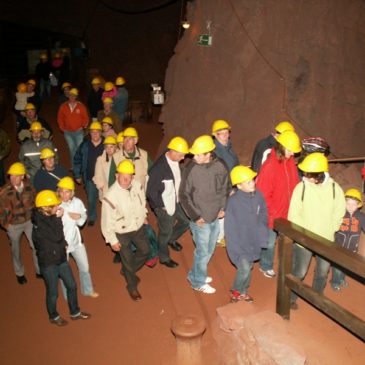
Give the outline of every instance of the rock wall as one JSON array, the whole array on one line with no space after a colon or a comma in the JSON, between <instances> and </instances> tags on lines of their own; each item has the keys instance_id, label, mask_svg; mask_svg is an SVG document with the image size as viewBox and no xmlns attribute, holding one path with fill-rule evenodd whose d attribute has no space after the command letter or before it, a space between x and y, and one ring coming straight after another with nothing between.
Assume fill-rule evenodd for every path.
<instances>
[{"instance_id":1,"label":"rock wall","mask_svg":"<svg viewBox=\"0 0 365 365\"><path fill-rule=\"evenodd\" d=\"M165 79L166 102L160 117L165 133L164 145L175 134L184 135L190 142L200 134L209 133L213 120L224 118L232 125L232 140L242 163L249 164L253 148L257 141L270 133L277 122L282 119L288 119L292 121L301 137L310 136L321 136L329 142L333 154L338 157L360 156L364 154L365 110L365 11L364 1L334 0L309 0L305 1L283 0L198 0L188 4L188 19L191 25L175 48L175 54L170 60ZM198 35L211 33L212 43L211 47L197 44Z\"/></svg>"}]
</instances>

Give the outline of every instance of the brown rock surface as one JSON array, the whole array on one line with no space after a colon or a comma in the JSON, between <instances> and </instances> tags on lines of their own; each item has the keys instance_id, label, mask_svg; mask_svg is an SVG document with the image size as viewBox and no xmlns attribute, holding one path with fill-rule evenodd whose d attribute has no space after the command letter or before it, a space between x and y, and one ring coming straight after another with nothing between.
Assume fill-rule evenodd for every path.
<instances>
[{"instance_id":1,"label":"brown rock surface","mask_svg":"<svg viewBox=\"0 0 365 365\"><path fill-rule=\"evenodd\" d=\"M350 2L346 0L299 1L203 0L189 3L188 15L191 25L177 45L167 70L165 86L167 97L160 120L164 124L165 136L164 144L172 135L183 133L191 142L198 134L209 133L212 120L226 118L232 125L232 139L242 163L249 164L255 143L270 132L277 121L283 118L292 120L300 136L321 136L328 141L334 154L339 157L358 156L364 153L363 140L365 130L364 115L365 86L362 81L365 77L364 57L365 49L365 9L362 2ZM198 35L208 33L208 21L213 39L211 47L197 45Z\"/></svg>"}]
</instances>

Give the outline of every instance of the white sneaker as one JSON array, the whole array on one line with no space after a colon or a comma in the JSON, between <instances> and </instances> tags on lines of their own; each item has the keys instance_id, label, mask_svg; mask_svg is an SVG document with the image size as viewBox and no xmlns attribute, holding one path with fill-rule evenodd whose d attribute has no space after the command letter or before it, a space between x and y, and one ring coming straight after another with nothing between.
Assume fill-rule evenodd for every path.
<instances>
[{"instance_id":1,"label":"white sneaker","mask_svg":"<svg viewBox=\"0 0 365 365\"><path fill-rule=\"evenodd\" d=\"M275 271L272 269L266 271L260 268L260 270L264 275L265 277L270 278L274 278L276 275Z\"/></svg>"},{"instance_id":2,"label":"white sneaker","mask_svg":"<svg viewBox=\"0 0 365 365\"><path fill-rule=\"evenodd\" d=\"M205 280L205 283L208 284L212 282L213 280L213 278L209 276L207 276Z\"/></svg>"},{"instance_id":3,"label":"white sneaker","mask_svg":"<svg viewBox=\"0 0 365 365\"><path fill-rule=\"evenodd\" d=\"M203 285L202 287L198 288L193 288L194 290L205 293L206 294L212 294L216 292L216 289L212 287L208 284Z\"/></svg>"}]
</instances>

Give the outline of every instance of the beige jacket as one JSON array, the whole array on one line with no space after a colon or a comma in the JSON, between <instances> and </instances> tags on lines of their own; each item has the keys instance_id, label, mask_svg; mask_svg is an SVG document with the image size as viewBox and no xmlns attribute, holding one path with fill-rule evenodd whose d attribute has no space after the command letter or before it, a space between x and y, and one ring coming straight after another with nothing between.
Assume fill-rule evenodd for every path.
<instances>
[{"instance_id":1,"label":"beige jacket","mask_svg":"<svg viewBox=\"0 0 365 365\"><path fill-rule=\"evenodd\" d=\"M136 147L136 154L133 160L131 160L135 166L135 179L139 181L146 191L148 172L148 152L138 147ZM114 154L114 159L117 166L122 160L129 159L127 154L121 149Z\"/></svg>"},{"instance_id":2,"label":"beige jacket","mask_svg":"<svg viewBox=\"0 0 365 365\"><path fill-rule=\"evenodd\" d=\"M116 232L120 234L136 231L143 225L147 214L145 193L140 183L135 178L132 182L130 189L123 189L117 181L114 183L106 193L102 201L101 228L106 242L113 245L119 242L116 236Z\"/></svg>"},{"instance_id":3,"label":"beige jacket","mask_svg":"<svg viewBox=\"0 0 365 365\"><path fill-rule=\"evenodd\" d=\"M107 163L106 159L106 155L105 151L104 151L101 156L98 157L96 162L94 175L93 179L92 179L99 191L99 198L101 202L103 198L108 189L109 172L111 163L111 158Z\"/></svg>"}]
</instances>

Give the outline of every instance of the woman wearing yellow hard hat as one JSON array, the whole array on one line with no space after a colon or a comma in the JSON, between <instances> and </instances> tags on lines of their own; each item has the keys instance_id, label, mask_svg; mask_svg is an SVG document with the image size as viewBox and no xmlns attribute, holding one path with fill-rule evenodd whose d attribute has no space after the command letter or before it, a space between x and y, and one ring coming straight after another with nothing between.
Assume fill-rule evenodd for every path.
<instances>
[{"instance_id":1,"label":"woman wearing yellow hard hat","mask_svg":"<svg viewBox=\"0 0 365 365\"><path fill-rule=\"evenodd\" d=\"M293 155L301 151L301 146L299 137L293 130L287 130L277 136L277 141L262 166L257 177L257 187L263 194L268 207L268 214L269 218L268 222L270 230L269 240L267 249L262 250L260 262L260 269L266 277L272 278L276 275L273 266L275 248L275 244L277 233L274 229L274 220L278 218L287 218L288 209L293 190L299 181L299 178Z\"/></svg>"},{"instance_id":2,"label":"woman wearing yellow hard hat","mask_svg":"<svg viewBox=\"0 0 365 365\"><path fill-rule=\"evenodd\" d=\"M61 201L60 206L64 211L62 218L64 234L67 242L67 254L73 257L77 265L79 272L81 293L86 296L97 298L99 295L94 289L89 270L89 264L86 249L81 236L79 228L85 224L87 217L86 209L83 202L75 196L75 185L74 181L71 177L67 176L59 180L57 193ZM64 294L66 294L66 290L64 290Z\"/></svg>"},{"instance_id":3,"label":"woman wearing yellow hard hat","mask_svg":"<svg viewBox=\"0 0 365 365\"><path fill-rule=\"evenodd\" d=\"M344 193L340 186L331 178L328 172L328 162L326 157L323 153L316 152L306 156L302 162L298 164L298 168L303 171L304 176L302 180L295 188L292 195L288 216L289 220L309 231L330 241L334 241L335 233L340 227L346 211L346 205ZM308 271L313 252L295 243L293 250L293 267L292 274L300 280L304 279ZM326 285L330 263L318 255L316 255L316 263L312 285L313 290L322 295ZM297 295L292 292L291 299L291 308L296 310L297 306L296 300Z\"/></svg>"}]
</instances>

